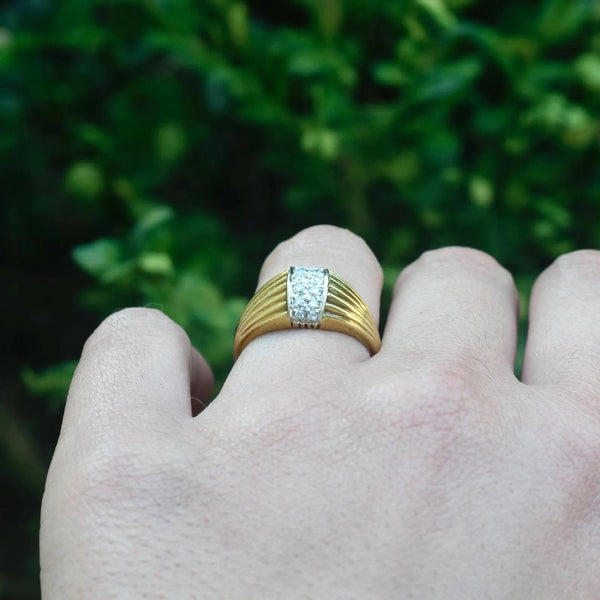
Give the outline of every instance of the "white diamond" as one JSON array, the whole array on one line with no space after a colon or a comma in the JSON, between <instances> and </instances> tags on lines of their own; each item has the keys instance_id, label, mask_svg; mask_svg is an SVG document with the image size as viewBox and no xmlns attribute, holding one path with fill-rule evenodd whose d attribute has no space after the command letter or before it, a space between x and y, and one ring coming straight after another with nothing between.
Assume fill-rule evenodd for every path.
<instances>
[{"instance_id":1,"label":"white diamond","mask_svg":"<svg viewBox=\"0 0 600 600\"><path fill-rule=\"evenodd\" d=\"M288 312L293 324L300 325L318 325L322 316L326 302L328 275L326 269L319 269L303 267L292 267L288 275Z\"/></svg>"}]
</instances>

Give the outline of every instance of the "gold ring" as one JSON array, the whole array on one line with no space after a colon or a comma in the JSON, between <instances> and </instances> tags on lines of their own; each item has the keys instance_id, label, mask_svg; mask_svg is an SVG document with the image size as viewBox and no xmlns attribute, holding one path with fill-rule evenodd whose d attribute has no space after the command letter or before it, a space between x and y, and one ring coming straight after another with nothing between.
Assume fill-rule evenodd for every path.
<instances>
[{"instance_id":1,"label":"gold ring","mask_svg":"<svg viewBox=\"0 0 600 600\"><path fill-rule=\"evenodd\" d=\"M366 304L354 289L342 279L324 268L312 268L299 266L289 268L275 276L263 285L254 295L241 316L236 332L234 343L234 361L238 358L244 348L257 337L266 333L281 330L300 328L319 329L343 333L353 337L365 345L371 355L377 353L382 345L376 323Z\"/></svg>"}]
</instances>

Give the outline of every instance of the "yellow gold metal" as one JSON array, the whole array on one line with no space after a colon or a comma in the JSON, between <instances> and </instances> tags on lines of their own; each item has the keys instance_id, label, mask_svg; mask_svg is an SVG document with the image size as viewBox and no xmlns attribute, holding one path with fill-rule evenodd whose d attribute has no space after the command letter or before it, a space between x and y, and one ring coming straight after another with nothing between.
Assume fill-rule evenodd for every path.
<instances>
[{"instance_id":1,"label":"yellow gold metal","mask_svg":"<svg viewBox=\"0 0 600 600\"><path fill-rule=\"evenodd\" d=\"M360 341L369 351L371 355L376 354L382 346L377 326L366 304L354 289L341 278L330 272L326 302L322 318L318 324L294 324L288 312L287 299L288 268L267 282L255 293L243 313L238 324L234 342L234 361L238 358L244 348L257 337L273 331L300 328L313 328L344 333Z\"/></svg>"}]
</instances>

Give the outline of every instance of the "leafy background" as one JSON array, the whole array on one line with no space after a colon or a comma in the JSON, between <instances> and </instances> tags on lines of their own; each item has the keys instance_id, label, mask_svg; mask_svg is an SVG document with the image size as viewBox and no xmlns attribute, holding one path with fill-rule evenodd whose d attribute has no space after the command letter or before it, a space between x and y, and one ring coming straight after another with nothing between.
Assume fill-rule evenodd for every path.
<instances>
[{"instance_id":1,"label":"leafy background","mask_svg":"<svg viewBox=\"0 0 600 600\"><path fill-rule=\"evenodd\" d=\"M187 329L195 345L209 358L221 383L231 365L232 338L238 316L253 288L261 260L276 242L311 224L330 221L363 235L385 266L386 304L395 275L425 249L450 244L472 245L492 254L513 272L523 299L522 330L530 286L536 274L559 254L580 247L600 247L600 1L562 0L485 2L481 0L247 0L21 0L5 3L0 13L0 147L1 153L0 250L2 349L0 388L1 509L0 598L38 598L37 538L39 505L47 466L58 434L66 389L83 341L102 317L124 305L158 306Z\"/></svg>"}]
</instances>

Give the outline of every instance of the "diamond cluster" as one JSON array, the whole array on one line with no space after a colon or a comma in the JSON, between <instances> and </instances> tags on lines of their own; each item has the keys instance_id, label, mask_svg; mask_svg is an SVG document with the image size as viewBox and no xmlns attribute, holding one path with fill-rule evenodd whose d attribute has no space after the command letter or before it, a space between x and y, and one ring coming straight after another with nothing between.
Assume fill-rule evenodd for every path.
<instances>
[{"instance_id":1,"label":"diamond cluster","mask_svg":"<svg viewBox=\"0 0 600 600\"><path fill-rule=\"evenodd\" d=\"M301 267L291 267L288 274L287 297L288 313L294 325L310 326L314 327L319 325L323 314L327 297L328 279L328 269Z\"/></svg>"}]
</instances>

